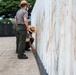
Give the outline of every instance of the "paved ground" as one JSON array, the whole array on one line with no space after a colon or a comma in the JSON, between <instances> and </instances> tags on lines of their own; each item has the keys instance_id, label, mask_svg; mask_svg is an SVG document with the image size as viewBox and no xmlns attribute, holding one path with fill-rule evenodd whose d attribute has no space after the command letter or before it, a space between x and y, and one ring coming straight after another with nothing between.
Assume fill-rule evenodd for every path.
<instances>
[{"instance_id":1,"label":"paved ground","mask_svg":"<svg viewBox=\"0 0 76 75\"><path fill-rule=\"evenodd\" d=\"M0 37L0 75L40 75L38 67L35 59L32 52L30 51L31 52L26 52L26 54L28 57L28 59L19 59L17 58L17 54L15 52L16 49L14 48L16 48L15 43L15 37Z\"/></svg>"}]
</instances>

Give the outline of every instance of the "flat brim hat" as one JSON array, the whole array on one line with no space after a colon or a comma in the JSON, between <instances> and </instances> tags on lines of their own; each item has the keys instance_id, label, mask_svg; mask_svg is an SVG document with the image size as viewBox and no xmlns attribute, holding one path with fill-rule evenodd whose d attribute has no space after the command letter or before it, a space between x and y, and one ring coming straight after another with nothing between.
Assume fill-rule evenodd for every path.
<instances>
[{"instance_id":1,"label":"flat brim hat","mask_svg":"<svg viewBox=\"0 0 76 75\"><path fill-rule=\"evenodd\" d=\"M34 32L35 34L36 28L34 26L29 26L29 27L33 34Z\"/></svg>"},{"instance_id":2,"label":"flat brim hat","mask_svg":"<svg viewBox=\"0 0 76 75\"><path fill-rule=\"evenodd\" d=\"M27 4L25 5L29 6L29 3L26 2L28 1L22 0L20 4L19 5L20 8L22 4Z\"/></svg>"}]
</instances>

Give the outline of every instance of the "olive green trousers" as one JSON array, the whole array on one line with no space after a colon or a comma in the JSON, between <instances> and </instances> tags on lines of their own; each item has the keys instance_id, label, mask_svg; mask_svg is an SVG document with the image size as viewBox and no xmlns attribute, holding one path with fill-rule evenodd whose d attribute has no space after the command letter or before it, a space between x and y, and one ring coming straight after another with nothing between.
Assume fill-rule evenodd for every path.
<instances>
[{"instance_id":1,"label":"olive green trousers","mask_svg":"<svg viewBox=\"0 0 76 75\"><path fill-rule=\"evenodd\" d=\"M17 27L16 40L17 40L16 43L17 46L15 47L17 47L16 50L18 54L19 55L23 55L25 51L25 47L26 45L25 41L27 33L25 24L24 26L19 26Z\"/></svg>"},{"instance_id":2,"label":"olive green trousers","mask_svg":"<svg viewBox=\"0 0 76 75\"><path fill-rule=\"evenodd\" d=\"M19 42L17 42L18 44L18 55L20 55L24 54L25 50L26 43L25 42L27 32L24 30L20 31L18 31L19 33L18 37L19 36L18 40L19 38Z\"/></svg>"}]
</instances>

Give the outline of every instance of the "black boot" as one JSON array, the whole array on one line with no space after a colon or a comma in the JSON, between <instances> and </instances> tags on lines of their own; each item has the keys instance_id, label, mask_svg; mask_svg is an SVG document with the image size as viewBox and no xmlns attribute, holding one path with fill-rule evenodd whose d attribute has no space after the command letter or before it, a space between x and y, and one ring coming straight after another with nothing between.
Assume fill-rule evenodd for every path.
<instances>
[{"instance_id":1,"label":"black boot","mask_svg":"<svg viewBox=\"0 0 76 75\"><path fill-rule=\"evenodd\" d=\"M24 50L26 51L31 51L29 48L27 49Z\"/></svg>"},{"instance_id":2,"label":"black boot","mask_svg":"<svg viewBox=\"0 0 76 75\"><path fill-rule=\"evenodd\" d=\"M25 55L24 54L16 56L19 58L17 59L27 59L29 58Z\"/></svg>"}]
</instances>

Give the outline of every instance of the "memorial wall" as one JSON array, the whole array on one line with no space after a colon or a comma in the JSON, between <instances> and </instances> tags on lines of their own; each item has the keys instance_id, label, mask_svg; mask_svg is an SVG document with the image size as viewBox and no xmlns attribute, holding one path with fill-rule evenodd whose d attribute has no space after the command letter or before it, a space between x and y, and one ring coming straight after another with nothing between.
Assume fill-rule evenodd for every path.
<instances>
[{"instance_id":1,"label":"memorial wall","mask_svg":"<svg viewBox=\"0 0 76 75\"><path fill-rule=\"evenodd\" d=\"M37 52L38 55L43 65L45 70L48 75L76 75L76 0L36 0L36 2L32 12L31 21L32 21L32 25L36 27L36 32L34 36L35 38L34 46L35 45Z\"/></svg>"}]
</instances>

